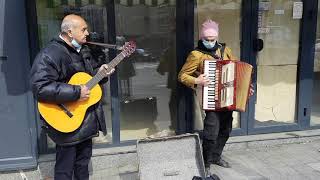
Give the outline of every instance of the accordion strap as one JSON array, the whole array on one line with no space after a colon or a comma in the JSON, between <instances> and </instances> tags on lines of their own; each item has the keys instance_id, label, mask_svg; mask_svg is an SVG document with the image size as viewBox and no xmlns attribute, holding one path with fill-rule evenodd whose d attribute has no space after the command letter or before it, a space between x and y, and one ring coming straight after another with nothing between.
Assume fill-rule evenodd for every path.
<instances>
[{"instance_id":1,"label":"accordion strap","mask_svg":"<svg viewBox=\"0 0 320 180\"><path fill-rule=\"evenodd\" d=\"M223 60L225 47L226 47L225 44L220 44L222 45L220 49L220 57L221 55L220 59Z\"/></svg>"}]
</instances>

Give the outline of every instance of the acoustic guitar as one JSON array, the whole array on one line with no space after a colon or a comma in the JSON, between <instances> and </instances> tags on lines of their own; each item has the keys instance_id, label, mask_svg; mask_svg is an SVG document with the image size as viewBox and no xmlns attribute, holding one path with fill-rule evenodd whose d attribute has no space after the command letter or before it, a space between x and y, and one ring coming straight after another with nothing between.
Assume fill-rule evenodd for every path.
<instances>
[{"instance_id":1,"label":"acoustic guitar","mask_svg":"<svg viewBox=\"0 0 320 180\"><path fill-rule=\"evenodd\" d=\"M109 72L125 58L132 54L135 50L136 46L134 42L130 41L131 42L126 42L122 48L122 52L117 55L108 65L108 69L104 69L99 72L93 77L88 74L84 72L79 72L73 75L67 84L78 85L86 85L90 90L90 95L88 99L84 101L76 101L63 104L59 104L43 102L38 102L38 108L41 115L46 122L55 129L61 132L66 133L72 132L79 128L82 123L87 110L91 106L97 103L101 99L102 95L102 90L99 84L98 84L103 78L107 76Z\"/></svg>"}]
</instances>

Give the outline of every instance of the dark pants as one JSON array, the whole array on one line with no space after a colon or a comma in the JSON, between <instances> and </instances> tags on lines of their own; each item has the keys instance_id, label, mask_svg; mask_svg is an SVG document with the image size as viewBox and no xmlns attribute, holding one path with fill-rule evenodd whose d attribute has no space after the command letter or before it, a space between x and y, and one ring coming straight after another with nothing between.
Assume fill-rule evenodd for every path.
<instances>
[{"instance_id":1,"label":"dark pants","mask_svg":"<svg viewBox=\"0 0 320 180\"><path fill-rule=\"evenodd\" d=\"M170 117L171 123L170 127L171 129L176 131L177 129L177 95L176 90L171 89L171 93L169 103Z\"/></svg>"},{"instance_id":2,"label":"dark pants","mask_svg":"<svg viewBox=\"0 0 320 180\"><path fill-rule=\"evenodd\" d=\"M54 175L55 173L54 179L57 180L72 180L72 176L74 175L74 179L79 180L88 180L89 176L88 165L92 155L92 138L81 143L75 145L69 146L62 146L56 145L56 161Z\"/></svg>"},{"instance_id":3,"label":"dark pants","mask_svg":"<svg viewBox=\"0 0 320 180\"><path fill-rule=\"evenodd\" d=\"M229 137L232 130L232 122L233 118L232 115L232 111L224 111L218 112L210 111L206 111L206 116L204 120L203 142L202 146L203 148L203 155L205 163L207 167L211 164L219 160L221 157L222 152L225 145Z\"/></svg>"}]
</instances>

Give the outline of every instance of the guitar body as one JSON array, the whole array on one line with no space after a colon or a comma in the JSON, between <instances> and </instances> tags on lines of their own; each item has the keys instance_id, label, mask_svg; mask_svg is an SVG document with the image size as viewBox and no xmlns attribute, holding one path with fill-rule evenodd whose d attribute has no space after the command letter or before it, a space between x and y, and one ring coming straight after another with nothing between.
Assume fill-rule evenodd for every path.
<instances>
[{"instance_id":1,"label":"guitar body","mask_svg":"<svg viewBox=\"0 0 320 180\"><path fill-rule=\"evenodd\" d=\"M101 99L102 95L102 91L101 87L97 83L90 91L90 95L88 99L84 101L78 101L66 103L64 105L68 111L72 113L72 117L69 117L66 112L62 110L62 109L58 104L50 103L38 102L38 108L41 115L48 124L57 130L61 132L66 133L72 132L79 128L83 122L84 118L86 112L89 107L95 104ZM72 76L68 84L77 85L81 85L85 84L93 77L88 74L83 72L78 72Z\"/></svg>"}]
</instances>

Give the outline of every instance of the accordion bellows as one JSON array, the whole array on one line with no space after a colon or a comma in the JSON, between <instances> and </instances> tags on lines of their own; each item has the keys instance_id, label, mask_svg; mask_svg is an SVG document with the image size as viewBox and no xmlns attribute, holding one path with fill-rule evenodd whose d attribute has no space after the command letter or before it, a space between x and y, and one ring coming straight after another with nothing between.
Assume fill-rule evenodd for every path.
<instances>
[{"instance_id":1,"label":"accordion bellows","mask_svg":"<svg viewBox=\"0 0 320 180\"><path fill-rule=\"evenodd\" d=\"M203 73L208 75L211 83L207 86L202 88L202 106L204 110L219 110L223 109L234 110L243 112L246 110L246 106L249 94L250 87L251 81L251 75L254 68L249 64L244 62L232 60L205 60L204 63Z\"/></svg>"}]
</instances>

